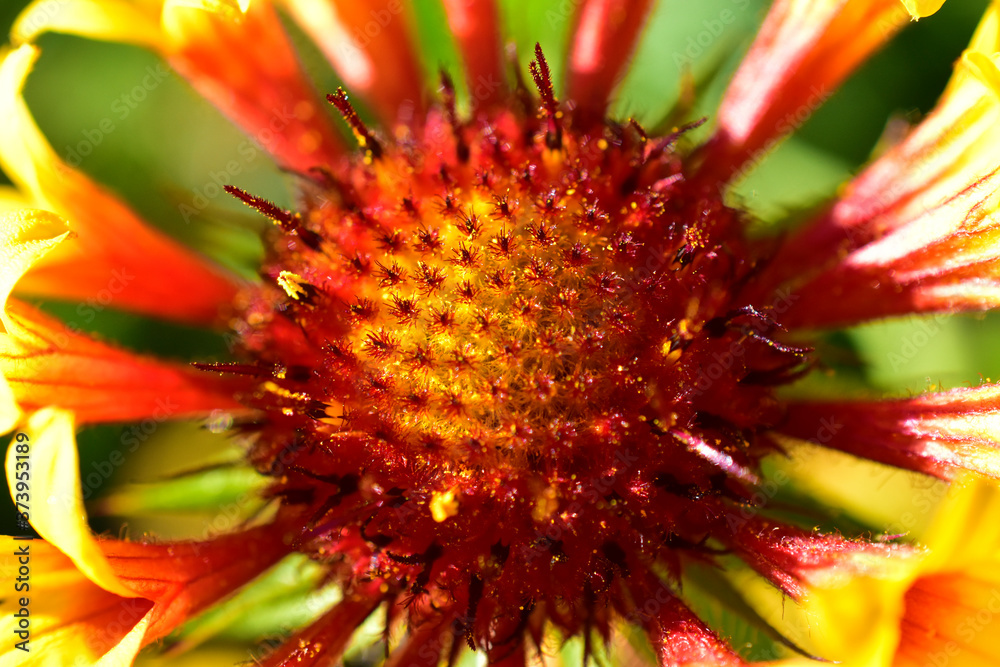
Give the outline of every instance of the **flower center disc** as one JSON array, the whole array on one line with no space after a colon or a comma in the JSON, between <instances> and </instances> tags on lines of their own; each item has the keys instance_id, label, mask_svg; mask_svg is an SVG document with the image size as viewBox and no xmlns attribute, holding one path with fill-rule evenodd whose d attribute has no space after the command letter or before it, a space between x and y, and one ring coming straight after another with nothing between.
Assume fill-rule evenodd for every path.
<instances>
[{"instance_id":1,"label":"flower center disc","mask_svg":"<svg viewBox=\"0 0 1000 667\"><path fill-rule=\"evenodd\" d=\"M627 592L613 583L627 572L665 562L673 571L681 550L706 550L709 539L727 543L726 507L747 499L757 456L755 434L777 418L770 388L801 367L803 351L774 343L772 316L738 303L738 287L753 269L738 214L723 205L717 192L685 182L674 136L650 140L638 126L606 122L574 128L570 112L535 113L528 104L458 123L451 103L432 111L424 125L383 144L359 123L343 97L338 99L367 153L335 174L319 173L303 190L299 213L270 212L279 222L264 271L270 282L247 295L238 329L259 380L245 400L268 415L258 428L251 459L277 479L272 492L305 518L300 548L329 563L341 563L345 580L380 576L390 589L429 601L441 614L463 615L469 641L496 644L523 626L534 608L569 629L596 613L570 601L603 597L622 610Z\"/></svg>"}]
</instances>

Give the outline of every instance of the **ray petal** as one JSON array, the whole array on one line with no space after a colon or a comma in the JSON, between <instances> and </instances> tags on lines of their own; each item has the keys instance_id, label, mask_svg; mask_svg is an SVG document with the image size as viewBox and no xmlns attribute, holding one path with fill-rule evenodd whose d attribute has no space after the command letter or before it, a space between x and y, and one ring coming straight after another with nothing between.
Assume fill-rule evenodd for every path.
<instances>
[{"instance_id":1,"label":"ray petal","mask_svg":"<svg viewBox=\"0 0 1000 667\"><path fill-rule=\"evenodd\" d=\"M728 88L718 113L718 129L702 153L700 176L709 180L738 181L761 161L779 141L799 127L834 91L853 70L906 23L910 16L898 0L779 0L773 4L757 37Z\"/></svg>"},{"instance_id":2,"label":"ray petal","mask_svg":"<svg viewBox=\"0 0 1000 667\"><path fill-rule=\"evenodd\" d=\"M6 120L0 128L0 165L25 193L45 207L66 216L75 238L51 252L18 284L21 292L90 302L90 307L113 304L118 308L204 326L217 321L222 305L230 303L238 288L232 278L142 221L127 205L59 158L39 130L21 96L22 86L39 52L27 44L9 53L0 64L0 111ZM6 216L4 235L26 226L43 214L22 212Z\"/></svg>"},{"instance_id":3,"label":"ray petal","mask_svg":"<svg viewBox=\"0 0 1000 667\"><path fill-rule=\"evenodd\" d=\"M285 4L299 25L314 39L345 83L346 89L364 99L387 127L393 128L399 123L407 124L421 113L423 106L423 79L410 31L407 5L400 0L285 0Z\"/></svg>"}]
</instances>

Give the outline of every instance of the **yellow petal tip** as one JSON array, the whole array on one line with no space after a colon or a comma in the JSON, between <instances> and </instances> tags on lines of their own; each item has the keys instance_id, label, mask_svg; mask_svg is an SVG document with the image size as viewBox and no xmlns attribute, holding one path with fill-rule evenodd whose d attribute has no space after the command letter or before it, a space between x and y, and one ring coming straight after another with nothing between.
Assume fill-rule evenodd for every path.
<instances>
[{"instance_id":1,"label":"yellow petal tip","mask_svg":"<svg viewBox=\"0 0 1000 667\"><path fill-rule=\"evenodd\" d=\"M902 3L906 9L915 20L924 17L932 15L939 10L944 3L944 0L902 0Z\"/></svg>"}]
</instances>

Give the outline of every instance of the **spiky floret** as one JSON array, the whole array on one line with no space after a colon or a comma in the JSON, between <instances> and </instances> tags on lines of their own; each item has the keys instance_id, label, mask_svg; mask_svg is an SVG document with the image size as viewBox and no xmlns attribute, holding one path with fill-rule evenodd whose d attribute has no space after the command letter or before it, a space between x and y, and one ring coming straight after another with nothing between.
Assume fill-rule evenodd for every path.
<instances>
[{"instance_id":1,"label":"spiky floret","mask_svg":"<svg viewBox=\"0 0 1000 667\"><path fill-rule=\"evenodd\" d=\"M330 97L361 140L364 154L336 173L314 172L294 214L235 190L243 201L276 220L263 286L248 291L237 326L245 354L255 361L234 371L259 378L244 400L263 411L251 459L275 478L272 494L310 511L297 547L332 566L344 580L382 579L385 599L408 602L411 624L428 616L499 656L550 620L571 633L593 626L606 631L611 610L633 617L665 570L676 583L686 557L709 558L717 548L735 552L783 589L796 593L800 570L823 561L823 551L786 526L773 544L761 535L766 523L738 513L751 494L763 448L756 435L775 423L780 411L771 390L804 368L808 350L777 343L775 314L768 304L739 304L736 294L753 273L756 250L744 237L741 218L712 191L686 182L676 134L652 140L634 123L575 126L571 110L557 105L541 53L531 69L541 93L540 110L516 105L460 121L446 80L442 106L432 110L423 125L386 140L365 127L342 92ZM700 626L670 591L657 619L644 618L650 634Z\"/></svg>"}]
</instances>

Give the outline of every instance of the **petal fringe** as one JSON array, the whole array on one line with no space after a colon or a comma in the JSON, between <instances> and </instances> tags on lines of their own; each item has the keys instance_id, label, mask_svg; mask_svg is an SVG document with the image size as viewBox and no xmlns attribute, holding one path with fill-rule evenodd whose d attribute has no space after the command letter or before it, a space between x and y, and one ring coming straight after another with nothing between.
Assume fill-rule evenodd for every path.
<instances>
[{"instance_id":1,"label":"petal fringe","mask_svg":"<svg viewBox=\"0 0 1000 667\"><path fill-rule=\"evenodd\" d=\"M29 470L32 487L48 494L47 501L30 504L30 513L27 519L40 536L61 551L87 579L108 592L120 597L137 597L128 587L122 584L103 555L97 541L90 532L87 522L79 473L79 464L74 433L75 427L72 412L47 407L33 414L24 426L23 432L26 438L23 442L19 439L8 449L5 467L11 496L16 498L18 471Z\"/></svg>"},{"instance_id":2,"label":"petal fringe","mask_svg":"<svg viewBox=\"0 0 1000 667\"><path fill-rule=\"evenodd\" d=\"M231 302L237 289L233 280L163 234L151 228L119 200L59 159L39 130L21 96L23 84L38 53L34 47L23 46L7 55L0 66L0 112L6 120L0 127L0 165L18 185L40 203L68 217L76 238L50 253L19 285L20 290L34 294L85 301L92 310L113 304L119 308L200 325L216 322L221 307ZM17 229L29 224L39 214L20 213L2 223ZM0 252L9 253L5 243Z\"/></svg>"},{"instance_id":3,"label":"petal fringe","mask_svg":"<svg viewBox=\"0 0 1000 667\"><path fill-rule=\"evenodd\" d=\"M1000 198L997 189L1000 184L999 170L938 205L924 211L892 230L848 253L838 261L801 282L788 284L790 306L780 320L787 328L814 328L850 325L869 320L904 314L985 310L1000 305Z\"/></svg>"},{"instance_id":4,"label":"petal fringe","mask_svg":"<svg viewBox=\"0 0 1000 667\"><path fill-rule=\"evenodd\" d=\"M30 307L9 298L10 293L26 271L56 248L69 234L63 221L55 215L44 212L24 212L8 217L0 230L0 325L0 371L4 380L0 390L0 423L7 431L17 422L22 410L28 412L52 405L73 409L81 422L124 421L151 417L158 420L208 414L217 409L243 410L233 397L233 387L213 376L132 354L95 341Z\"/></svg>"},{"instance_id":5,"label":"petal fringe","mask_svg":"<svg viewBox=\"0 0 1000 667\"><path fill-rule=\"evenodd\" d=\"M70 235L65 222L56 215L43 211L21 211L4 215L0 227L0 304L6 303L15 286L28 270ZM0 319L4 315L0 311Z\"/></svg>"},{"instance_id":6,"label":"petal fringe","mask_svg":"<svg viewBox=\"0 0 1000 667\"><path fill-rule=\"evenodd\" d=\"M29 544L31 579L31 651L42 655L36 665L131 665L140 648L157 641L212 604L223 599L278 562L288 552L274 526L267 526L207 541L146 544L106 540L98 541L109 566L132 597L122 597L99 586L50 543L37 540L29 542L0 536L0 573L6 581L15 581L18 568L16 549ZM18 597L6 596L0 603L0 628L12 636L17 623ZM0 662L19 653L8 641L0 650Z\"/></svg>"},{"instance_id":7,"label":"petal fringe","mask_svg":"<svg viewBox=\"0 0 1000 667\"><path fill-rule=\"evenodd\" d=\"M0 536L0 576L6 582L17 582L19 564L17 554L20 549L28 549L30 589L23 593L30 602L30 634L18 636L19 595L6 595L0 602L0 630L10 639L0 647L0 664L25 664L25 658L30 656L32 665L40 667L63 667L68 664L84 667L131 665L140 649L151 619L152 602L142 598L124 597L111 593L96 585L75 566L73 562L49 543L40 540L26 541ZM24 653L16 647L16 642L30 637L29 653Z\"/></svg>"},{"instance_id":8,"label":"petal fringe","mask_svg":"<svg viewBox=\"0 0 1000 667\"><path fill-rule=\"evenodd\" d=\"M928 16L938 11L943 4L945 0L902 0L902 3L910 14L916 19L922 17Z\"/></svg>"},{"instance_id":9,"label":"petal fringe","mask_svg":"<svg viewBox=\"0 0 1000 667\"><path fill-rule=\"evenodd\" d=\"M408 125L415 118L419 118L423 111L424 80L409 29L406 3L401 0L284 0L292 16L320 47L351 93L363 98L386 127L393 128L400 123Z\"/></svg>"},{"instance_id":10,"label":"petal fringe","mask_svg":"<svg viewBox=\"0 0 1000 667\"><path fill-rule=\"evenodd\" d=\"M909 15L898 0L776 0L757 37L728 88L718 113L718 127L714 136L702 150L698 177L707 181L737 181L756 166L781 139L795 130L823 103L853 70L907 22Z\"/></svg>"},{"instance_id":11,"label":"petal fringe","mask_svg":"<svg viewBox=\"0 0 1000 667\"><path fill-rule=\"evenodd\" d=\"M13 24L11 31L11 41L16 46L36 41L44 32L55 32L136 45L159 50L165 46L164 37L159 25L159 3L137 3L132 0L62 0L56 12L46 0L35 0L22 11Z\"/></svg>"},{"instance_id":12,"label":"petal fringe","mask_svg":"<svg viewBox=\"0 0 1000 667\"><path fill-rule=\"evenodd\" d=\"M865 402L790 402L786 421L776 430L781 434L814 442L864 458L950 480L963 468L1000 479L1000 385L985 385L977 388L966 388L903 399Z\"/></svg>"}]
</instances>

